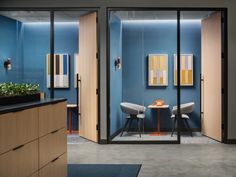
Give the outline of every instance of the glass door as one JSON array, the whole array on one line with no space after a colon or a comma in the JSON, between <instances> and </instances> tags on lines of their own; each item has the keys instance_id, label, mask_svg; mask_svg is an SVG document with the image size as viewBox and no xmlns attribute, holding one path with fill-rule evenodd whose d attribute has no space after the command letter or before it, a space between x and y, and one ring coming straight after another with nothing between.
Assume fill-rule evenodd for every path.
<instances>
[{"instance_id":1,"label":"glass door","mask_svg":"<svg viewBox=\"0 0 236 177\"><path fill-rule=\"evenodd\" d=\"M177 125L177 89L175 81L177 80L178 62L174 59L177 54L178 29L177 11L159 11L111 10L109 13L109 62L109 100L110 104L109 127L110 143L178 143L179 139Z\"/></svg>"}]
</instances>

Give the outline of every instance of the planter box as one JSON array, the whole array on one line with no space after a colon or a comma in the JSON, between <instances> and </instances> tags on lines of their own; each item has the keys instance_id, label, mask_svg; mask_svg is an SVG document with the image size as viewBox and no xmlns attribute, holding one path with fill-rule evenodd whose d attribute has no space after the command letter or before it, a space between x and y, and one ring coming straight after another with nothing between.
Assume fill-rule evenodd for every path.
<instances>
[{"instance_id":1,"label":"planter box","mask_svg":"<svg viewBox=\"0 0 236 177\"><path fill-rule=\"evenodd\" d=\"M38 101L40 100L40 93L38 93L34 94L21 96L14 96L4 97L0 97L0 105L2 106L16 104L29 102Z\"/></svg>"}]
</instances>

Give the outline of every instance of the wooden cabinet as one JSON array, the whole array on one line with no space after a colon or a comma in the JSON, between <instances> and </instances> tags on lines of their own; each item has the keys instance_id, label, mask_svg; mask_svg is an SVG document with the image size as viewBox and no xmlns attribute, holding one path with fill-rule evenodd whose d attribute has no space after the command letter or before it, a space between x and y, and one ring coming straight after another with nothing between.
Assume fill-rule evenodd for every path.
<instances>
[{"instance_id":1,"label":"wooden cabinet","mask_svg":"<svg viewBox=\"0 0 236 177\"><path fill-rule=\"evenodd\" d=\"M52 132L61 128L66 127L66 123L67 111L65 108L66 108L66 102L62 102L56 104L39 107L39 135L40 137Z\"/></svg>"},{"instance_id":2,"label":"wooden cabinet","mask_svg":"<svg viewBox=\"0 0 236 177\"><path fill-rule=\"evenodd\" d=\"M22 111L14 113L16 114L15 119L16 117L16 125L17 123L16 130L16 136L15 138L16 142L16 146L18 146L26 143L38 138L38 108L33 108Z\"/></svg>"},{"instance_id":3,"label":"wooden cabinet","mask_svg":"<svg viewBox=\"0 0 236 177\"><path fill-rule=\"evenodd\" d=\"M60 129L64 127L66 127L66 122L67 118L66 120L67 114L67 109L64 109L68 106L66 106L66 102L63 102L55 104L52 108L52 112L54 124L55 127L54 128L58 130L59 129Z\"/></svg>"},{"instance_id":4,"label":"wooden cabinet","mask_svg":"<svg viewBox=\"0 0 236 177\"><path fill-rule=\"evenodd\" d=\"M67 175L67 158L66 153L62 155L56 159L52 161L46 166L43 168L39 170L39 177L66 177Z\"/></svg>"},{"instance_id":5,"label":"wooden cabinet","mask_svg":"<svg viewBox=\"0 0 236 177\"><path fill-rule=\"evenodd\" d=\"M52 131L56 130L55 126L53 125L55 124L54 119L52 113L53 105L48 105L40 107L39 108L39 137L40 137L47 134L52 132Z\"/></svg>"},{"instance_id":6,"label":"wooden cabinet","mask_svg":"<svg viewBox=\"0 0 236 177\"><path fill-rule=\"evenodd\" d=\"M51 177L67 177L67 162L66 153L67 149L66 126L66 101L53 104L49 104L32 108L27 108L21 111L13 112L0 115L0 177L36 177L40 176ZM42 168L45 170L40 170Z\"/></svg>"},{"instance_id":7,"label":"wooden cabinet","mask_svg":"<svg viewBox=\"0 0 236 177\"><path fill-rule=\"evenodd\" d=\"M6 114L0 115L0 155L8 150L13 149L16 145L15 141L16 131L16 121L15 116L14 118L15 113L10 113Z\"/></svg>"},{"instance_id":8,"label":"wooden cabinet","mask_svg":"<svg viewBox=\"0 0 236 177\"><path fill-rule=\"evenodd\" d=\"M18 146L26 143L38 138L38 110L37 108L33 108L31 109L30 109L18 112L0 115L0 154L1 154Z\"/></svg>"},{"instance_id":9,"label":"wooden cabinet","mask_svg":"<svg viewBox=\"0 0 236 177\"><path fill-rule=\"evenodd\" d=\"M0 156L0 176L3 177L25 177L29 176L38 170L38 140L32 142L18 147Z\"/></svg>"},{"instance_id":10,"label":"wooden cabinet","mask_svg":"<svg viewBox=\"0 0 236 177\"><path fill-rule=\"evenodd\" d=\"M66 134L66 129L64 128L49 134L46 136L40 138L39 141L39 168L43 167L44 166L48 163L56 158L66 152L67 146L65 132Z\"/></svg>"}]
</instances>

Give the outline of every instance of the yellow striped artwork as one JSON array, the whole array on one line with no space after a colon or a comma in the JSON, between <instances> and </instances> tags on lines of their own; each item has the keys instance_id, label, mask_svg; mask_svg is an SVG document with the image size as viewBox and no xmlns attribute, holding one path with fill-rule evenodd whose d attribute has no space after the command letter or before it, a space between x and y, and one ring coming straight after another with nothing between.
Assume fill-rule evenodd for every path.
<instances>
[{"instance_id":1,"label":"yellow striped artwork","mask_svg":"<svg viewBox=\"0 0 236 177\"><path fill-rule=\"evenodd\" d=\"M180 85L183 86L193 86L193 54L181 54L180 61ZM177 55L174 55L174 85L177 86Z\"/></svg>"},{"instance_id":2,"label":"yellow striped artwork","mask_svg":"<svg viewBox=\"0 0 236 177\"><path fill-rule=\"evenodd\" d=\"M168 55L166 54L149 54L148 59L148 86L167 86L168 84Z\"/></svg>"}]
</instances>

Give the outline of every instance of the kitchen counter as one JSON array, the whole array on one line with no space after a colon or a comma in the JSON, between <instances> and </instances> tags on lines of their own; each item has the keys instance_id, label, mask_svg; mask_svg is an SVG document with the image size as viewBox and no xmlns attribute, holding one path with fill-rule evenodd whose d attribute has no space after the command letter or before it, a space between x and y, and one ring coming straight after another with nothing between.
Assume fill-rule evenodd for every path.
<instances>
[{"instance_id":1,"label":"kitchen counter","mask_svg":"<svg viewBox=\"0 0 236 177\"><path fill-rule=\"evenodd\" d=\"M4 106L0 106L0 114L4 114L7 113L20 111L31 108L47 105L51 104L55 104L57 103L66 101L68 99L62 98L56 98L52 99L48 98L49 99L44 99L39 101L23 103L11 105Z\"/></svg>"}]
</instances>

